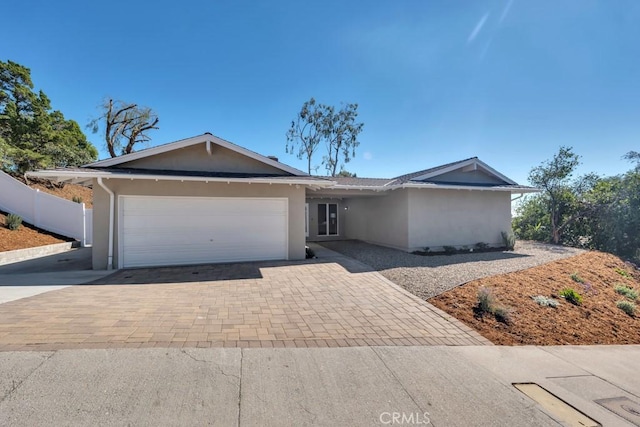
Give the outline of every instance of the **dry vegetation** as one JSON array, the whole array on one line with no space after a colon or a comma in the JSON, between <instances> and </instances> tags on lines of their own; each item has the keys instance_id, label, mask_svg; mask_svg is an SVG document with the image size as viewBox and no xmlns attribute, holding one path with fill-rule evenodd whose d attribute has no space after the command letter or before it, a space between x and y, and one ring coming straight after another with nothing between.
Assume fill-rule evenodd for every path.
<instances>
[{"instance_id":1,"label":"dry vegetation","mask_svg":"<svg viewBox=\"0 0 640 427\"><path fill-rule=\"evenodd\" d=\"M15 230L9 230L6 226L6 215L0 211L0 252L34 247L60 243L73 240L64 238L33 227L23 222L19 229Z\"/></svg>"},{"instance_id":2,"label":"dry vegetation","mask_svg":"<svg viewBox=\"0 0 640 427\"><path fill-rule=\"evenodd\" d=\"M507 345L609 344L640 344L640 297L637 306L635 316L628 315L615 305L626 298L613 290L618 284L640 290L640 270L613 255L594 251L517 272L490 277L474 281L453 289L429 300L434 305L462 321L496 344ZM510 323L506 324L497 320L492 314L480 316L475 308L478 298L478 291L483 287L489 289L495 300L495 306L502 306L509 310ZM562 288L573 288L583 297L582 305L573 305L560 296ZM553 298L561 302L557 308L540 306L531 298L538 295Z\"/></svg>"},{"instance_id":3,"label":"dry vegetation","mask_svg":"<svg viewBox=\"0 0 640 427\"><path fill-rule=\"evenodd\" d=\"M47 180L39 180L29 179L28 185L32 188L72 201L74 197L78 197L84 203L86 208L92 208L93 194L92 189L84 186L73 184L57 184ZM25 182L22 178L21 182Z\"/></svg>"}]
</instances>

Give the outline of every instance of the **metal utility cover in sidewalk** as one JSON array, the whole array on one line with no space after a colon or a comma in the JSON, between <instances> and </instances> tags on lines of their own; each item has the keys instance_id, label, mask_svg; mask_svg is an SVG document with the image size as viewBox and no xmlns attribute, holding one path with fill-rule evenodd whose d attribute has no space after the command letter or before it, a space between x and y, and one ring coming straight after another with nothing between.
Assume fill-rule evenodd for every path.
<instances>
[{"instance_id":1,"label":"metal utility cover in sidewalk","mask_svg":"<svg viewBox=\"0 0 640 427\"><path fill-rule=\"evenodd\" d=\"M616 397L612 398L608 398L595 400L595 402L612 412L635 425L640 427L640 404L631 400L626 397Z\"/></svg>"},{"instance_id":2,"label":"metal utility cover in sidewalk","mask_svg":"<svg viewBox=\"0 0 640 427\"><path fill-rule=\"evenodd\" d=\"M582 427L597 427L602 425L587 416L573 407L538 385L533 383L514 383L514 387L538 403L547 411L559 419L571 426Z\"/></svg>"}]
</instances>

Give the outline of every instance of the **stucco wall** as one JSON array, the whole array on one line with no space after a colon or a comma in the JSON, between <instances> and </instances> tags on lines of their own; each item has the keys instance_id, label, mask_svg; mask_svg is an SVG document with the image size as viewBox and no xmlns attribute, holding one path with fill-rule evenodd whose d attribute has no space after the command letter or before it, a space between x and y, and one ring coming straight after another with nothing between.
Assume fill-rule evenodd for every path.
<instances>
[{"instance_id":1,"label":"stucco wall","mask_svg":"<svg viewBox=\"0 0 640 427\"><path fill-rule=\"evenodd\" d=\"M300 186L257 184L186 182L174 181L132 180L111 179L102 181L115 193L114 266L118 266L118 214L119 210L118 195L182 196L205 197L285 197L289 199L289 259L304 259L305 255L304 211L305 195L305 188ZM93 269L105 269L107 265L109 214L109 195L94 181L93 185L94 193L94 219Z\"/></svg>"},{"instance_id":2,"label":"stucco wall","mask_svg":"<svg viewBox=\"0 0 640 427\"><path fill-rule=\"evenodd\" d=\"M453 190L409 189L409 250L417 250L428 246L433 249L442 247L443 245L460 246L466 245L472 247L475 243L482 242L493 245L502 245L501 232L511 230L511 209L510 192Z\"/></svg>"},{"instance_id":3,"label":"stucco wall","mask_svg":"<svg viewBox=\"0 0 640 427\"><path fill-rule=\"evenodd\" d=\"M207 154L206 144L202 143L176 150L128 162L118 166L124 168L131 168L184 171L201 171L218 172L272 174L289 175L286 172L218 145L211 143L212 155Z\"/></svg>"},{"instance_id":4,"label":"stucco wall","mask_svg":"<svg viewBox=\"0 0 640 427\"><path fill-rule=\"evenodd\" d=\"M503 184L506 183L493 175L490 175L481 170L463 172L461 169L442 174L426 180L429 181L458 183L483 184Z\"/></svg>"},{"instance_id":5,"label":"stucco wall","mask_svg":"<svg viewBox=\"0 0 640 427\"><path fill-rule=\"evenodd\" d=\"M307 199L307 203L309 204L309 235L306 240L315 241L321 241L343 239L345 238L344 231L344 212L343 201L339 199ZM318 204L337 204L338 224L338 235L322 236L318 236Z\"/></svg>"},{"instance_id":6,"label":"stucco wall","mask_svg":"<svg viewBox=\"0 0 640 427\"><path fill-rule=\"evenodd\" d=\"M344 199L342 204L349 209L343 211L344 225L344 231L347 238L365 241L372 243L401 249L405 249L408 244L408 190L395 190L386 193L382 196L360 197Z\"/></svg>"}]
</instances>

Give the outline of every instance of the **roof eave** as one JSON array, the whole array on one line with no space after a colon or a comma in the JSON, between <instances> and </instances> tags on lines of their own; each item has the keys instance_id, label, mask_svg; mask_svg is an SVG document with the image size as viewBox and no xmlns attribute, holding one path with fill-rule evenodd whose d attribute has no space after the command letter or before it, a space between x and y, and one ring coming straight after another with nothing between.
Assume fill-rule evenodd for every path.
<instances>
[{"instance_id":1,"label":"roof eave","mask_svg":"<svg viewBox=\"0 0 640 427\"><path fill-rule=\"evenodd\" d=\"M444 189L465 190L488 191L494 191L507 192L519 194L530 193L537 193L542 191L536 188L500 186L481 186L459 185L447 185L427 183L406 183L404 184L396 185L388 188L394 189L401 188L435 189Z\"/></svg>"},{"instance_id":2,"label":"roof eave","mask_svg":"<svg viewBox=\"0 0 640 427\"><path fill-rule=\"evenodd\" d=\"M53 170L42 170L40 171L28 172L26 176L41 178L54 179L60 182L87 182L95 178L112 179L139 180L205 182L236 183L259 184L303 185L312 188L325 188L334 185L335 181L324 181L304 179L303 177L280 178L276 179L264 177L245 178L229 177L184 176L180 175L168 175L146 174L134 175L122 173L113 173L105 171L75 171Z\"/></svg>"}]
</instances>

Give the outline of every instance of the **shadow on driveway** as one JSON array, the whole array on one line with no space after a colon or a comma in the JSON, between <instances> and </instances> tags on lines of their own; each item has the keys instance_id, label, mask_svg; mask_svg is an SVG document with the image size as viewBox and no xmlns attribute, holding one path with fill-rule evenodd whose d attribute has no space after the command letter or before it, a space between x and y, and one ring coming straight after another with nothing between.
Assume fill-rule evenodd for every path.
<instances>
[{"instance_id":1,"label":"shadow on driveway","mask_svg":"<svg viewBox=\"0 0 640 427\"><path fill-rule=\"evenodd\" d=\"M261 270L266 268L295 267L328 263L335 263L340 265L347 271L351 273L359 273L375 271L370 267L357 261L327 250L327 253L314 259L295 261L270 261L216 264L209 264L185 266L139 268L119 270L108 276L94 281L86 285L109 285L175 283L204 282L234 280L259 279L263 278Z\"/></svg>"}]
</instances>

